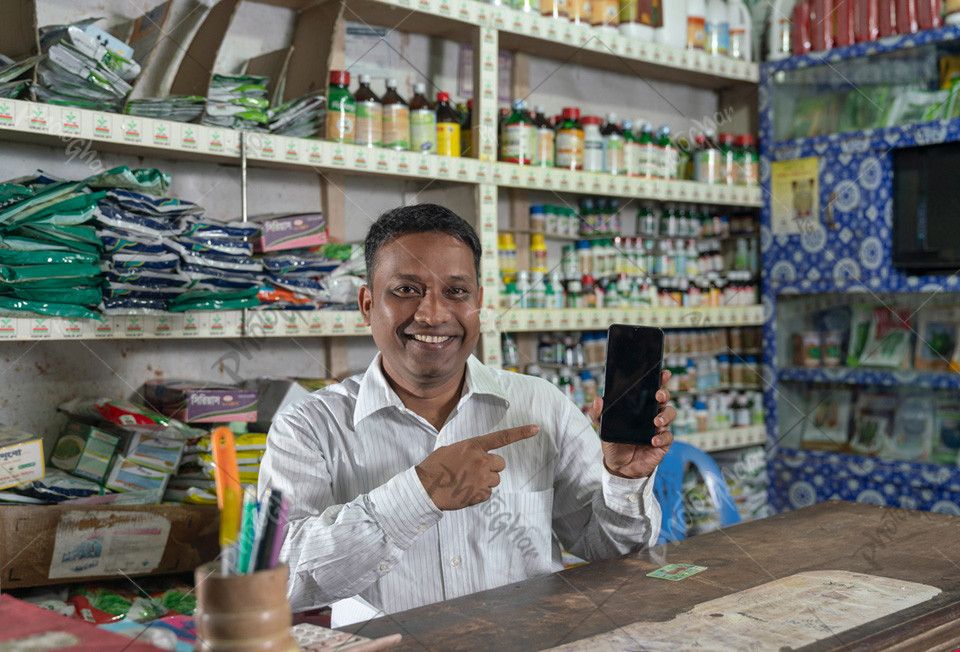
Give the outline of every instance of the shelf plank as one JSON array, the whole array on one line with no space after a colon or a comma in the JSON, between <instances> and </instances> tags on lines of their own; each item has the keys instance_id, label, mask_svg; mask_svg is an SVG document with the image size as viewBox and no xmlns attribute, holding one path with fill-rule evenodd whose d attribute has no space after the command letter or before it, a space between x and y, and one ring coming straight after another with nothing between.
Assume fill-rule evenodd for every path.
<instances>
[{"instance_id":1,"label":"shelf plank","mask_svg":"<svg viewBox=\"0 0 960 652\"><path fill-rule=\"evenodd\" d=\"M759 83L760 69L757 64L625 37L617 33L607 33L589 27L473 0L350 0L344 9L347 19L397 30L469 42L469 29L480 26L499 31L499 48L641 78L661 80L715 90ZM298 10L317 4L319 0L256 0L262 3Z\"/></svg>"},{"instance_id":2,"label":"shelf plank","mask_svg":"<svg viewBox=\"0 0 960 652\"><path fill-rule=\"evenodd\" d=\"M361 312L330 310L302 311L295 310L235 311L203 311L154 315L120 315L104 316L103 321L54 317L0 315L0 341L31 341L85 339L205 339L214 338L319 336L323 337L369 335L369 327L363 326Z\"/></svg>"},{"instance_id":3,"label":"shelf plank","mask_svg":"<svg viewBox=\"0 0 960 652\"><path fill-rule=\"evenodd\" d=\"M557 192L664 201L674 201L715 205L727 205L745 207L761 207L763 203L760 187L733 186L676 180L650 179L620 176L602 173L573 171L565 169L522 165L500 162L493 165L492 182L498 186L534 190L552 190Z\"/></svg>"},{"instance_id":4,"label":"shelf plank","mask_svg":"<svg viewBox=\"0 0 960 652\"><path fill-rule=\"evenodd\" d=\"M710 452L735 449L750 446L766 444L767 435L765 425L750 425L752 426L679 435L674 439L692 444L705 451Z\"/></svg>"},{"instance_id":5,"label":"shelf plank","mask_svg":"<svg viewBox=\"0 0 960 652\"><path fill-rule=\"evenodd\" d=\"M711 308L633 308L619 309L613 308L595 309L511 309L500 312L497 317L497 326L500 332L560 331L579 331L602 330L615 323L624 323L671 328L703 328L737 326L758 326L763 324L763 311L760 305Z\"/></svg>"},{"instance_id":6,"label":"shelf plank","mask_svg":"<svg viewBox=\"0 0 960 652\"><path fill-rule=\"evenodd\" d=\"M792 367L782 369L777 373L780 381L804 382L891 387L907 386L940 389L960 389L960 373L940 373L911 370L898 370L894 371L877 369L838 367L808 368Z\"/></svg>"}]
</instances>

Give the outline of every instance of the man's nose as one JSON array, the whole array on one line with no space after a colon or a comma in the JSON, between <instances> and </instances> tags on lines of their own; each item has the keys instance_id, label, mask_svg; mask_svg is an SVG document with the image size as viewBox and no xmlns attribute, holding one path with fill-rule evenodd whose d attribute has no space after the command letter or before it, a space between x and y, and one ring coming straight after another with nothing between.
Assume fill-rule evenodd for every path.
<instances>
[{"instance_id":1,"label":"man's nose","mask_svg":"<svg viewBox=\"0 0 960 652\"><path fill-rule=\"evenodd\" d=\"M447 322L450 317L450 312L441 294L437 292L428 291L420 301L414 317L416 321L433 326Z\"/></svg>"}]
</instances>

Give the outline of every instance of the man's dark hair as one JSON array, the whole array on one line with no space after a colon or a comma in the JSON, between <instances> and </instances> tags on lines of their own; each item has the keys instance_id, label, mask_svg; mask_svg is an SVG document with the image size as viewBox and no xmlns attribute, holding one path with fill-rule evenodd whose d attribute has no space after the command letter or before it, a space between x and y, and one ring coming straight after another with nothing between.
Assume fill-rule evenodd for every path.
<instances>
[{"instance_id":1,"label":"man's dark hair","mask_svg":"<svg viewBox=\"0 0 960 652\"><path fill-rule=\"evenodd\" d=\"M372 285L372 280L378 252L382 247L395 238L411 233L440 232L454 237L465 243L472 251L478 282L480 261L482 251L478 235L472 226L448 208L435 204L426 203L395 208L382 214L370 228L365 240L365 260L368 285Z\"/></svg>"}]
</instances>

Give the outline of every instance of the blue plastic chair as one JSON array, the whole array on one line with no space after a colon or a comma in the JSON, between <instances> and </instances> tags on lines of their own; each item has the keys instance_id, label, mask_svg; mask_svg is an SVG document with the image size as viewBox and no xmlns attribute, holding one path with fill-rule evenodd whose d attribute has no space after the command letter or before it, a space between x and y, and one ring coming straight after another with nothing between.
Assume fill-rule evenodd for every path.
<instances>
[{"instance_id":1,"label":"blue plastic chair","mask_svg":"<svg viewBox=\"0 0 960 652\"><path fill-rule=\"evenodd\" d=\"M722 527L741 522L732 494L718 466L708 454L696 447L685 442L675 440L667 454L659 465L655 480L654 492L660 504L663 516L658 544L686 539L686 530L683 505L683 475L685 466L689 462L695 466L704 480L710 497L717 508Z\"/></svg>"}]
</instances>

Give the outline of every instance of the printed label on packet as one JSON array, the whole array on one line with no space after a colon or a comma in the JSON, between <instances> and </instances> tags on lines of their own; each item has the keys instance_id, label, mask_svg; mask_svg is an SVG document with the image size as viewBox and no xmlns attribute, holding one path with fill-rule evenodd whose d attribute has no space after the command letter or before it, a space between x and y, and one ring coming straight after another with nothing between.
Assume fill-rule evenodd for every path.
<instances>
[{"instance_id":1,"label":"printed label on packet","mask_svg":"<svg viewBox=\"0 0 960 652\"><path fill-rule=\"evenodd\" d=\"M708 569L707 567L685 564L668 564L647 574L648 577L658 578L673 581L681 580Z\"/></svg>"}]
</instances>

